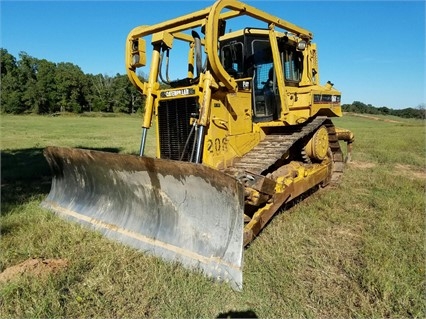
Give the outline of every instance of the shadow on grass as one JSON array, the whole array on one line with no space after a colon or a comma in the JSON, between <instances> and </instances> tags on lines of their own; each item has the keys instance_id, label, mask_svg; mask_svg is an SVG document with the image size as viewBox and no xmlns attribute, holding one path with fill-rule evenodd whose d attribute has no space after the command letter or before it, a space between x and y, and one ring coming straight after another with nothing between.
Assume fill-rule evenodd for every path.
<instances>
[{"instance_id":1,"label":"shadow on grass","mask_svg":"<svg viewBox=\"0 0 426 319\"><path fill-rule=\"evenodd\" d=\"M25 203L35 196L46 195L49 193L51 184L51 172L48 164L43 155L43 148L28 148L30 149L8 150L1 151L1 215L7 214L16 207ZM90 148L79 146L81 148L116 153L121 151L117 148Z\"/></svg>"},{"instance_id":2,"label":"shadow on grass","mask_svg":"<svg viewBox=\"0 0 426 319\"><path fill-rule=\"evenodd\" d=\"M246 310L248 311L232 311L225 313L221 313L215 318L254 318L258 318L258 317L255 312L251 310Z\"/></svg>"}]
</instances>

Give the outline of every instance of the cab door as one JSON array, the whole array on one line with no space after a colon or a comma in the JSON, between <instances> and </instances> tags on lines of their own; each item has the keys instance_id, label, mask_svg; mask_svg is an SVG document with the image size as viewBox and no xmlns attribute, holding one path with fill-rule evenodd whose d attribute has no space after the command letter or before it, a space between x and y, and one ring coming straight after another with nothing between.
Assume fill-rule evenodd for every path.
<instances>
[{"instance_id":1,"label":"cab door","mask_svg":"<svg viewBox=\"0 0 426 319\"><path fill-rule=\"evenodd\" d=\"M278 118L279 97L277 89L276 80L274 69L271 47L267 39L254 39L251 43L251 51L253 58L253 92L254 96L253 101L253 113L255 122L261 122L274 120Z\"/></svg>"}]
</instances>

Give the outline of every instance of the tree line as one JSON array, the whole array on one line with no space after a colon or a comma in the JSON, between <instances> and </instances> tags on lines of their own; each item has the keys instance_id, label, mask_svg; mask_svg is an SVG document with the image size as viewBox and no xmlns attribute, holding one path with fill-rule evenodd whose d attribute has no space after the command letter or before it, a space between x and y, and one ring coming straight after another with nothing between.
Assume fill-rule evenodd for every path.
<instances>
[{"instance_id":1,"label":"tree line","mask_svg":"<svg viewBox=\"0 0 426 319\"><path fill-rule=\"evenodd\" d=\"M0 113L23 114L27 113L44 114L50 114L60 112L70 112L74 113L89 112L113 112L134 113L143 110L143 97L131 83L126 75L117 74L116 76L86 74L76 65L67 62L55 63L46 60L33 57L24 52L19 53L18 60L5 49L1 48L1 100Z\"/></svg>"},{"instance_id":2,"label":"tree line","mask_svg":"<svg viewBox=\"0 0 426 319\"><path fill-rule=\"evenodd\" d=\"M382 115L391 115L405 118L409 118L426 119L426 109L424 104L421 104L416 108L392 109L387 107L376 107L369 104L368 105L358 101L355 101L351 104L343 104L341 109L345 112L359 113L363 114Z\"/></svg>"},{"instance_id":3,"label":"tree line","mask_svg":"<svg viewBox=\"0 0 426 319\"><path fill-rule=\"evenodd\" d=\"M1 99L0 112L18 114L32 113L39 114L49 114L61 112L79 113L84 112L110 112L133 113L143 111L144 103L143 97L131 83L126 75L115 74L115 76L86 74L78 66L68 62L54 63L46 60L33 57L24 52L19 53L18 60L4 48L0 48L1 70ZM424 103L417 108L393 109L385 107L377 107L357 101L342 105L343 111L348 112L371 114L393 115L401 117L426 119L426 115ZM143 81L143 75L139 76Z\"/></svg>"}]
</instances>

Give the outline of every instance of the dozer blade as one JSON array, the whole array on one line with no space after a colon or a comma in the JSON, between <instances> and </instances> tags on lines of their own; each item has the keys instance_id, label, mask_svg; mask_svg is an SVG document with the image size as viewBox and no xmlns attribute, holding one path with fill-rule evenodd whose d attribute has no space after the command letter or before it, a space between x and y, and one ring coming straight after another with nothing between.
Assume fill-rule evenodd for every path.
<instances>
[{"instance_id":1,"label":"dozer blade","mask_svg":"<svg viewBox=\"0 0 426 319\"><path fill-rule=\"evenodd\" d=\"M51 191L41 205L64 217L94 227L108 237L171 261L178 261L188 268L199 268L207 275L230 283L237 290L242 288L243 213L244 203L242 185L231 177L201 164L197 164L102 152L68 148L49 147L43 151L53 173Z\"/></svg>"}]
</instances>

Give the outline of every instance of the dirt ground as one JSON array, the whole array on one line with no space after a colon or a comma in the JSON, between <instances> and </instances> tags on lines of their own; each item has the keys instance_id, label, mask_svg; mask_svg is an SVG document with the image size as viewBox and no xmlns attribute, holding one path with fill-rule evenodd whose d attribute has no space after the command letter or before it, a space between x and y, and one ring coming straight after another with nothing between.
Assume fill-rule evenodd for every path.
<instances>
[{"instance_id":1,"label":"dirt ground","mask_svg":"<svg viewBox=\"0 0 426 319\"><path fill-rule=\"evenodd\" d=\"M29 274L38 278L45 276L51 273L56 273L68 267L68 261L65 259L50 259L36 258L32 258L26 260L19 264L6 268L0 275L0 283L4 283L16 279L25 274Z\"/></svg>"}]
</instances>

